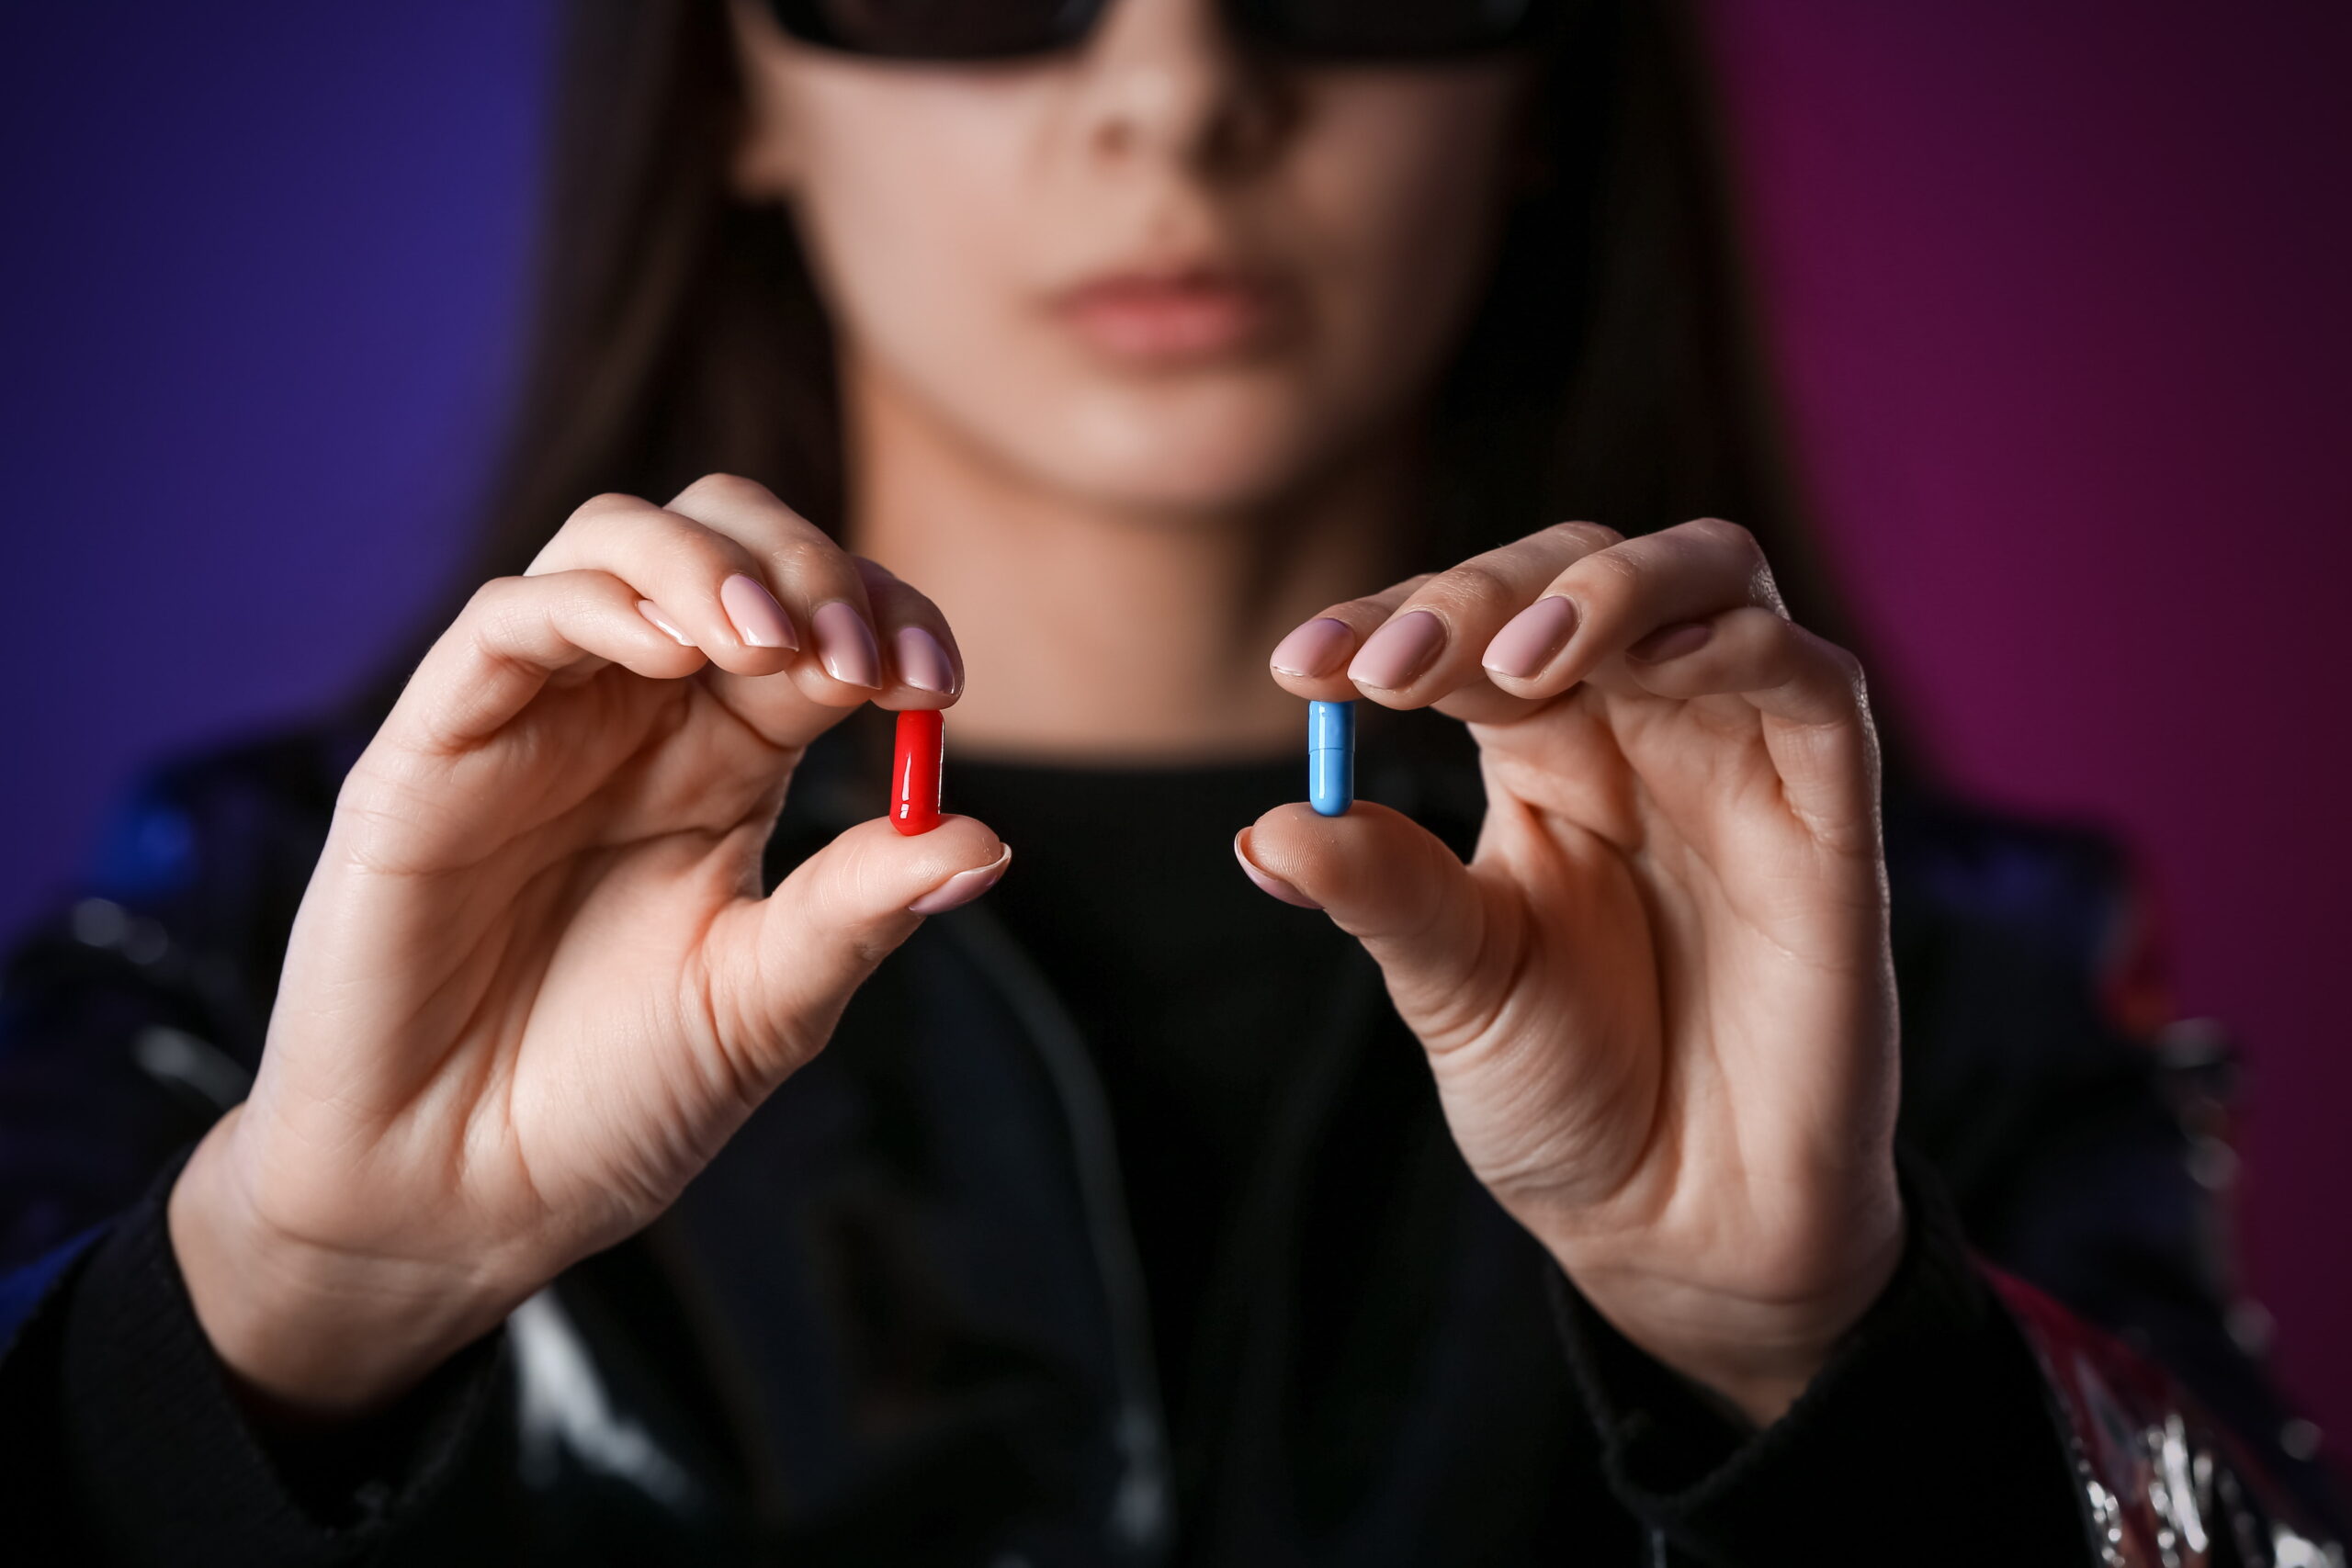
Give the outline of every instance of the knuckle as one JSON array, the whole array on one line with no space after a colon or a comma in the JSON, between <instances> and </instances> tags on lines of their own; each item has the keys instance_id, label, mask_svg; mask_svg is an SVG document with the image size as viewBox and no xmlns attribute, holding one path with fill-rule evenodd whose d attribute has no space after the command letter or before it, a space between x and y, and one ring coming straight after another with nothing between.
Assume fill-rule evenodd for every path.
<instances>
[{"instance_id":1,"label":"knuckle","mask_svg":"<svg viewBox=\"0 0 2352 1568\"><path fill-rule=\"evenodd\" d=\"M1751 650L1747 658L1759 685L1779 685L1816 675L1818 671L1802 639L1791 635L1792 627L1764 611L1743 611L1723 622L1730 640ZM1753 616L1762 619L1749 622L1755 628L1743 637L1737 629L1739 622Z\"/></svg>"},{"instance_id":2,"label":"knuckle","mask_svg":"<svg viewBox=\"0 0 2352 1568\"><path fill-rule=\"evenodd\" d=\"M490 579L477 587L469 597L458 618L461 620L485 620L504 613L519 594L527 591L530 580L517 576L501 576Z\"/></svg>"},{"instance_id":3,"label":"knuckle","mask_svg":"<svg viewBox=\"0 0 2352 1568\"><path fill-rule=\"evenodd\" d=\"M574 516L588 528L586 543L558 558L575 567L589 566L615 571L625 577L640 570L686 568L734 570L743 558L739 548L718 533L684 515L628 497L628 504Z\"/></svg>"},{"instance_id":4,"label":"knuckle","mask_svg":"<svg viewBox=\"0 0 2352 1568\"><path fill-rule=\"evenodd\" d=\"M1750 529L1733 522L1710 516L1684 525L1743 564L1747 576L1747 593L1751 602L1784 615L1785 608L1761 543Z\"/></svg>"},{"instance_id":5,"label":"knuckle","mask_svg":"<svg viewBox=\"0 0 2352 1568\"><path fill-rule=\"evenodd\" d=\"M615 491L597 493L578 505L548 539L526 568L526 574L537 575L559 570L593 551L632 514L658 512L650 502L636 495Z\"/></svg>"},{"instance_id":6,"label":"knuckle","mask_svg":"<svg viewBox=\"0 0 2352 1568\"><path fill-rule=\"evenodd\" d=\"M565 528L620 513L653 509L650 502L640 497L624 492L607 491L592 496L576 507L567 519Z\"/></svg>"},{"instance_id":7,"label":"knuckle","mask_svg":"<svg viewBox=\"0 0 2352 1568\"><path fill-rule=\"evenodd\" d=\"M1503 604L1521 596L1517 584L1483 556L1456 567L1426 585L1416 596L1438 597L1467 607Z\"/></svg>"},{"instance_id":8,"label":"knuckle","mask_svg":"<svg viewBox=\"0 0 2352 1568\"><path fill-rule=\"evenodd\" d=\"M690 591L696 581L714 592L721 579L749 565L749 557L731 541L692 522L664 513L618 545L612 570L633 586L647 590Z\"/></svg>"},{"instance_id":9,"label":"knuckle","mask_svg":"<svg viewBox=\"0 0 2352 1568\"><path fill-rule=\"evenodd\" d=\"M893 623L921 622L944 633L944 615L929 597L917 589L896 579L885 579L879 584L868 583L868 603L877 615L885 616Z\"/></svg>"},{"instance_id":10,"label":"knuckle","mask_svg":"<svg viewBox=\"0 0 2352 1568\"><path fill-rule=\"evenodd\" d=\"M1810 672L1815 680L1842 688L1850 696L1857 707L1866 707L1866 672L1861 660L1854 652L1786 620L1777 622L1779 645L1784 650L1792 676Z\"/></svg>"},{"instance_id":11,"label":"knuckle","mask_svg":"<svg viewBox=\"0 0 2352 1568\"><path fill-rule=\"evenodd\" d=\"M1761 548L1753 533L1742 525L1724 519L1711 516L1693 520L1683 526L1690 532L1747 553L1761 556Z\"/></svg>"},{"instance_id":12,"label":"knuckle","mask_svg":"<svg viewBox=\"0 0 2352 1568\"><path fill-rule=\"evenodd\" d=\"M1337 620L1363 634L1381 625L1395 609L1401 608L1408 594L1364 596L1334 604L1320 612L1318 617Z\"/></svg>"},{"instance_id":13,"label":"knuckle","mask_svg":"<svg viewBox=\"0 0 2352 1568\"><path fill-rule=\"evenodd\" d=\"M1647 574L1647 562L1640 553L1619 546L1588 556L1569 569L1567 575L1577 581L1585 594L1593 599L1612 601L1635 592Z\"/></svg>"},{"instance_id":14,"label":"knuckle","mask_svg":"<svg viewBox=\"0 0 2352 1568\"><path fill-rule=\"evenodd\" d=\"M752 563L750 554L735 541L723 535L691 524L673 529L662 545L680 563L709 576L713 588L719 578L736 572Z\"/></svg>"},{"instance_id":15,"label":"knuckle","mask_svg":"<svg viewBox=\"0 0 2352 1568\"><path fill-rule=\"evenodd\" d=\"M485 602L465 620L463 633L467 643L477 654L492 659L503 659L527 640L535 611L527 599L520 594L501 594ZM544 608L536 613L544 617Z\"/></svg>"},{"instance_id":16,"label":"knuckle","mask_svg":"<svg viewBox=\"0 0 2352 1568\"><path fill-rule=\"evenodd\" d=\"M1599 523L1571 520L1552 525L1546 533L1587 546L1595 551L1606 549L1624 542L1625 536L1621 531Z\"/></svg>"},{"instance_id":17,"label":"knuckle","mask_svg":"<svg viewBox=\"0 0 2352 1568\"><path fill-rule=\"evenodd\" d=\"M1323 614L1341 620L1362 630L1375 627L1403 609L1440 578L1441 574L1423 572L1400 581L1379 592L1369 594L1334 605Z\"/></svg>"},{"instance_id":18,"label":"knuckle","mask_svg":"<svg viewBox=\"0 0 2352 1568\"><path fill-rule=\"evenodd\" d=\"M833 541L823 536L796 536L772 546L765 554L779 576L786 581L821 581L841 579L853 580L857 576L845 553Z\"/></svg>"},{"instance_id":19,"label":"knuckle","mask_svg":"<svg viewBox=\"0 0 2352 1568\"><path fill-rule=\"evenodd\" d=\"M778 503L773 492L754 479L728 472L714 472L697 479L679 493L678 501L715 502L724 504L749 505L771 505Z\"/></svg>"},{"instance_id":20,"label":"knuckle","mask_svg":"<svg viewBox=\"0 0 2352 1568\"><path fill-rule=\"evenodd\" d=\"M848 558L854 571L866 589L870 598L896 600L912 594L914 591L881 564L863 556L853 555Z\"/></svg>"}]
</instances>

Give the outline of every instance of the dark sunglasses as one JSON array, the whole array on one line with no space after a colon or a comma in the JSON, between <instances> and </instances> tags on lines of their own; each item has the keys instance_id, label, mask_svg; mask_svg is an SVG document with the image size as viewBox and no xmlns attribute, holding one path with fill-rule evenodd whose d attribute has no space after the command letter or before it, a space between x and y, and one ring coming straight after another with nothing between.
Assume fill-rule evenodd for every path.
<instances>
[{"instance_id":1,"label":"dark sunglasses","mask_svg":"<svg viewBox=\"0 0 2352 1568\"><path fill-rule=\"evenodd\" d=\"M1559 0L1218 0L1227 22L1239 39L1283 54L1311 60L1402 61L1496 51L1527 42L1552 17ZM1114 0L768 0L782 28L801 41L859 55L910 61L982 61L1043 54L1076 45Z\"/></svg>"}]
</instances>

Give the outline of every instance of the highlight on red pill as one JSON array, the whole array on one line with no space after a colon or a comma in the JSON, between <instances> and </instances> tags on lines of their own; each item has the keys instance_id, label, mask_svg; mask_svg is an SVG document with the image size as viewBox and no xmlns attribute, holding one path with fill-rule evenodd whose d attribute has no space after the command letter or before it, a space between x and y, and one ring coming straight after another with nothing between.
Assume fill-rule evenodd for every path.
<instances>
[{"instance_id":1,"label":"highlight on red pill","mask_svg":"<svg viewBox=\"0 0 2352 1568\"><path fill-rule=\"evenodd\" d=\"M940 808L944 745L944 719L939 710L909 710L900 712L897 720L890 822L899 834L912 836L934 829L943 819Z\"/></svg>"}]
</instances>

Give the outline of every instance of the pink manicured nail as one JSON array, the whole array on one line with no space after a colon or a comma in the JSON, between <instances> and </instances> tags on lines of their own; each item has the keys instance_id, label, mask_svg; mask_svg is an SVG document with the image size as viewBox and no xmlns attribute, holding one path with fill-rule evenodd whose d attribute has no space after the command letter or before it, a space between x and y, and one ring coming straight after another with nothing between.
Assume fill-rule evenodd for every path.
<instances>
[{"instance_id":1,"label":"pink manicured nail","mask_svg":"<svg viewBox=\"0 0 2352 1568\"><path fill-rule=\"evenodd\" d=\"M1263 892L1288 904L1310 909L1319 909L1324 907L1307 897L1294 886L1261 870L1250 860L1244 847L1244 839L1250 829L1245 829L1237 834L1233 842L1234 852L1238 862L1250 880Z\"/></svg>"},{"instance_id":2,"label":"pink manicured nail","mask_svg":"<svg viewBox=\"0 0 2352 1568\"><path fill-rule=\"evenodd\" d=\"M1414 611L1388 621L1363 645L1348 670L1349 679L1360 684L1385 690L1401 689L1416 677L1438 652L1445 640L1445 627L1434 614L1427 611Z\"/></svg>"},{"instance_id":3,"label":"pink manicured nail","mask_svg":"<svg viewBox=\"0 0 2352 1568\"><path fill-rule=\"evenodd\" d=\"M654 603L649 600L639 600L637 604L640 614L651 624L682 647L692 648L695 645L683 630L666 617Z\"/></svg>"},{"instance_id":4,"label":"pink manicured nail","mask_svg":"<svg viewBox=\"0 0 2352 1568\"><path fill-rule=\"evenodd\" d=\"M878 689L880 684L879 652L874 635L856 610L842 601L830 601L812 615L812 628L820 662L830 676L849 685Z\"/></svg>"},{"instance_id":5,"label":"pink manicured nail","mask_svg":"<svg viewBox=\"0 0 2352 1568\"><path fill-rule=\"evenodd\" d=\"M922 691L946 694L957 689L954 667L944 648L926 629L914 626L901 627L893 639L894 659L899 677L908 684Z\"/></svg>"},{"instance_id":6,"label":"pink manicured nail","mask_svg":"<svg viewBox=\"0 0 2352 1568\"><path fill-rule=\"evenodd\" d=\"M1482 660L1485 669L1509 678L1524 679L1535 676L1572 636L1579 617L1575 604L1563 596L1550 594L1521 611L1501 628L1489 644Z\"/></svg>"},{"instance_id":7,"label":"pink manicured nail","mask_svg":"<svg viewBox=\"0 0 2352 1568\"><path fill-rule=\"evenodd\" d=\"M787 615L765 587L749 576L738 573L728 578L722 584L718 595L722 607L745 644L754 648L797 650L799 643Z\"/></svg>"},{"instance_id":8,"label":"pink manicured nail","mask_svg":"<svg viewBox=\"0 0 2352 1568\"><path fill-rule=\"evenodd\" d=\"M932 892L907 907L909 912L926 917L943 913L976 899L992 887L1009 866L1012 852L1006 846L997 862L992 864L958 873Z\"/></svg>"},{"instance_id":9,"label":"pink manicured nail","mask_svg":"<svg viewBox=\"0 0 2352 1568\"><path fill-rule=\"evenodd\" d=\"M1689 622L1662 628L1641 639L1627 650L1629 657L1644 662L1657 663L1694 651L1711 639L1713 627L1708 622Z\"/></svg>"},{"instance_id":10,"label":"pink manicured nail","mask_svg":"<svg viewBox=\"0 0 2352 1568\"><path fill-rule=\"evenodd\" d=\"M1353 630L1344 623L1331 617L1319 617L1302 624L1282 640L1270 657L1270 667L1278 671L1301 677L1321 677L1335 669L1353 639Z\"/></svg>"}]
</instances>

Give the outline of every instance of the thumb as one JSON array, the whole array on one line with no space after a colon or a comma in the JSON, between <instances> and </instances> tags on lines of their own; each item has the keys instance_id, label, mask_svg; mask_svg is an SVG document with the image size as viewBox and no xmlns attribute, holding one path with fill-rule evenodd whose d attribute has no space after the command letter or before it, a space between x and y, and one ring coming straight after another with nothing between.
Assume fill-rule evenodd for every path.
<instances>
[{"instance_id":1,"label":"thumb","mask_svg":"<svg viewBox=\"0 0 2352 1568\"><path fill-rule=\"evenodd\" d=\"M1008 868L1012 852L974 818L948 816L931 832L906 837L880 818L852 827L796 868L768 898L736 903L714 922L708 942L714 1022L735 1055L754 1065L772 1084L821 1050L854 990L931 915L943 913L986 893Z\"/></svg>"},{"instance_id":2,"label":"thumb","mask_svg":"<svg viewBox=\"0 0 2352 1568\"><path fill-rule=\"evenodd\" d=\"M1464 1041L1492 1018L1491 999L1501 992L1481 970L1494 965L1487 905L1472 873L1442 840L1402 814L1371 803L1358 802L1344 815L1327 818L1302 802L1278 807L1236 836L1235 852L1250 878L1272 896L1326 910L1340 928L1358 938L1383 970L1399 1013L1434 1050Z\"/></svg>"}]
</instances>

